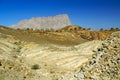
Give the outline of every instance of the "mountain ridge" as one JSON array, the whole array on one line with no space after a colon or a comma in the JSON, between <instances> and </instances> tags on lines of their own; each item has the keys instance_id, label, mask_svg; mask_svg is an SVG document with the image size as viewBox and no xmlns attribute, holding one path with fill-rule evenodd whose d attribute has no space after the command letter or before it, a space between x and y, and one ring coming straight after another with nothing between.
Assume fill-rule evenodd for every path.
<instances>
[{"instance_id":1,"label":"mountain ridge","mask_svg":"<svg viewBox=\"0 0 120 80\"><path fill-rule=\"evenodd\" d=\"M47 17L40 17L32 18L27 20L23 20L19 22L18 23L13 25L13 26L10 27L14 28L18 28L23 29L27 28L40 29L44 29L49 28L47 29L54 28L56 30L62 28L66 26L71 25L71 23L68 15L66 14L61 14L63 15L59 15Z\"/></svg>"}]
</instances>

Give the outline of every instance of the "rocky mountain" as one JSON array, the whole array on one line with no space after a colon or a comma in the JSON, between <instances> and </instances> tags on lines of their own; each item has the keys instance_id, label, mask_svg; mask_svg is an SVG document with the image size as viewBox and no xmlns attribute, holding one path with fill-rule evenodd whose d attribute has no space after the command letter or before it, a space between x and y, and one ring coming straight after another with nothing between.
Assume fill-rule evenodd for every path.
<instances>
[{"instance_id":1,"label":"rocky mountain","mask_svg":"<svg viewBox=\"0 0 120 80\"><path fill-rule=\"evenodd\" d=\"M27 28L40 29L44 29L48 28L49 29L54 28L55 30L58 29L62 28L66 26L71 25L71 23L67 14L62 14L64 15L59 15L51 17L42 17L32 18L28 20L23 20L19 22L19 23L12 26L14 28L18 28L22 29Z\"/></svg>"}]
</instances>

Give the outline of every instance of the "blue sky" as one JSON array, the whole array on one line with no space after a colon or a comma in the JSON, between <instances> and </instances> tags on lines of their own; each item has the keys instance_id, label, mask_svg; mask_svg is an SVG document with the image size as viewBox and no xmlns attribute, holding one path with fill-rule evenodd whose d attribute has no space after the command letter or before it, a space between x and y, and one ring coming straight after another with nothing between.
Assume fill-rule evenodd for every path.
<instances>
[{"instance_id":1,"label":"blue sky","mask_svg":"<svg viewBox=\"0 0 120 80\"><path fill-rule=\"evenodd\" d=\"M11 26L9 25L17 24L20 20L29 19L33 17L43 17L53 16L61 14L68 14L70 18L72 24L74 25L78 25L83 27L88 28L90 27L94 29L105 28L117 27L120 28L120 0L0 0L0 25Z\"/></svg>"}]
</instances>

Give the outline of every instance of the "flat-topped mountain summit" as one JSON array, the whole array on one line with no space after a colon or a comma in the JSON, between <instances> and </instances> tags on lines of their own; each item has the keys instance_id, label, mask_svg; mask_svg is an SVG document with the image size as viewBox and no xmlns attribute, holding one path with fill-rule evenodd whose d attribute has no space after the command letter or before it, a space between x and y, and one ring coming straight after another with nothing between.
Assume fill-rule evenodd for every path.
<instances>
[{"instance_id":1,"label":"flat-topped mountain summit","mask_svg":"<svg viewBox=\"0 0 120 80\"><path fill-rule=\"evenodd\" d=\"M61 14L63 15L59 15L47 17L42 17L32 18L28 20L23 20L12 26L14 28L18 28L23 29L27 28L40 29L47 29L45 28L51 29L49 28L59 29L69 25L71 25L70 19L69 18L67 14Z\"/></svg>"}]
</instances>

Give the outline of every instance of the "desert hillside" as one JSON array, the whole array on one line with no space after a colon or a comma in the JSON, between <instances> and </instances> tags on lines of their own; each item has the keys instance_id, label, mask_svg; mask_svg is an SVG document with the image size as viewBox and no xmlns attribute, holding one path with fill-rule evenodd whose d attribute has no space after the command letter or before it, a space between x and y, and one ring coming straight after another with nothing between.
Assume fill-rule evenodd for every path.
<instances>
[{"instance_id":1,"label":"desert hillside","mask_svg":"<svg viewBox=\"0 0 120 80\"><path fill-rule=\"evenodd\" d=\"M113 32L119 31L119 29L107 30L98 31L88 30L84 28L77 26L67 26L63 28L57 30L51 29L36 29L34 30L30 28L23 29L17 28L19 29L15 29L4 27L1 26L0 28L0 32L7 35L11 35L17 38L21 41L30 42L34 42L40 44L45 44L50 43L54 44L67 46L68 45L77 45L84 42L95 40L104 40L110 36Z\"/></svg>"},{"instance_id":2,"label":"desert hillside","mask_svg":"<svg viewBox=\"0 0 120 80\"><path fill-rule=\"evenodd\" d=\"M90 80L92 79L99 80L103 79L108 80L118 80L120 79L119 75L120 71L119 59L120 55L119 54L120 46L119 41L120 43L120 32L116 30L98 31L87 30L82 28L73 26L62 29L58 31L50 30L43 31L39 30L26 29L26 30L17 29L13 29L1 26L0 29L0 80Z\"/></svg>"}]
</instances>

